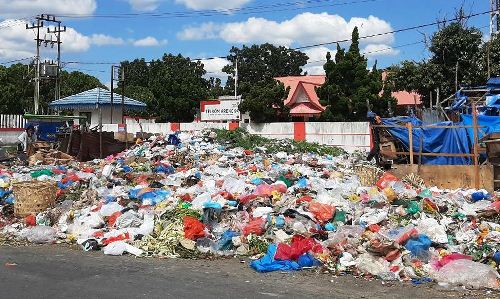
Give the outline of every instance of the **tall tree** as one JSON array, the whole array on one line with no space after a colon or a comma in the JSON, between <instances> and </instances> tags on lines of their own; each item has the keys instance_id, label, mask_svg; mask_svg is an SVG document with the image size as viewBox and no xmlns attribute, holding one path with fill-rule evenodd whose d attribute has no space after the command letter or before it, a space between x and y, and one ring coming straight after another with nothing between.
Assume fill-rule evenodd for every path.
<instances>
[{"instance_id":1,"label":"tall tree","mask_svg":"<svg viewBox=\"0 0 500 299\"><path fill-rule=\"evenodd\" d=\"M327 61L324 66L326 77L325 83L321 87L317 88L317 93L322 104L328 107L322 116L322 120L333 121L352 121L365 120L368 109L367 103L370 103L370 108L381 115L387 115L388 111L388 107L391 103L394 108L394 100L388 92L380 93L383 89L382 74L377 68L376 63L370 72L367 68L367 60L364 56L360 54L359 43L359 32L356 26L352 33L352 42L347 52L338 45L335 60L331 60L331 54L327 53Z\"/></svg>"},{"instance_id":2,"label":"tall tree","mask_svg":"<svg viewBox=\"0 0 500 299\"><path fill-rule=\"evenodd\" d=\"M164 54L162 59L152 61L148 64L142 59L137 59L131 62L126 61L121 64L125 67L127 84L129 86L127 95L131 95L133 90L140 89L140 93L144 95L144 100L150 101L148 107L150 113L159 117L161 121L189 122L193 121L199 105L199 101L207 98L208 94L209 84L207 80L202 77L206 74L203 65L200 61L193 61L180 55Z\"/></svg>"},{"instance_id":3,"label":"tall tree","mask_svg":"<svg viewBox=\"0 0 500 299\"><path fill-rule=\"evenodd\" d=\"M479 29L468 26L462 9L457 13L458 21L446 24L431 36L429 47L430 55L429 59L420 62L406 61L389 69L389 80L396 90L417 91L424 97L424 102L428 107L430 98L429 94L439 88L442 98L450 96L461 86L476 86L484 84L487 76L485 64L485 48L482 44L482 34ZM496 45L492 44L492 54L495 50ZM495 61L495 55L491 55ZM496 56L500 59L500 55Z\"/></svg>"},{"instance_id":4,"label":"tall tree","mask_svg":"<svg viewBox=\"0 0 500 299\"><path fill-rule=\"evenodd\" d=\"M28 112L33 112L33 102L34 86L32 80L33 73L28 71L28 66L21 64L15 64L8 67L0 66L0 113L11 114L20 114ZM97 87L106 88L96 77L80 72L73 72L61 71L61 96L64 97L85 91ZM46 80L42 80L40 88L40 103L42 111L47 111L47 104L55 99L55 88L54 81Z\"/></svg>"},{"instance_id":5,"label":"tall tree","mask_svg":"<svg viewBox=\"0 0 500 299\"><path fill-rule=\"evenodd\" d=\"M238 64L238 77L239 93L243 95L250 90L251 85L260 82L266 82L271 79L283 76L294 76L301 75L303 71L302 67L306 64L308 59L307 55L299 51L290 49L282 46L275 46L268 43L258 45L244 46L240 49L236 47L232 48L227 58L231 63L222 69L231 76L227 83L228 88L233 88L234 80L232 76L234 76L236 67L236 60Z\"/></svg>"},{"instance_id":6,"label":"tall tree","mask_svg":"<svg viewBox=\"0 0 500 299\"><path fill-rule=\"evenodd\" d=\"M287 76L296 76L301 75L303 71L302 67L306 64L308 59L307 55L299 51L290 49L282 46L275 46L266 42L266 44L247 46L240 48L233 47L230 52L227 58L231 63L227 66L223 68L223 71L230 75L226 84L225 91L232 94L234 89L234 76L237 62L238 66L238 92L243 98L243 102L240 106L241 112L249 112L252 120L258 122L270 122L287 120L289 117L288 110L284 105L284 100L288 92L283 85L276 82L273 78Z\"/></svg>"}]
</instances>

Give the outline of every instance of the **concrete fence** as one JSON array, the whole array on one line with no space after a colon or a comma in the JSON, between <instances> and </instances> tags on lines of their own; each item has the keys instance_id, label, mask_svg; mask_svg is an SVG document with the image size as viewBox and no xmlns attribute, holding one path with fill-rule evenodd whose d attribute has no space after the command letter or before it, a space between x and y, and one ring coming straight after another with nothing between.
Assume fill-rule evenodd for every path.
<instances>
[{"instance_id":1,"label":"concrete fence","mask_svg":"<svg viewBox=\"0 0 500 299\"><path fill-rule=\"evenodd\" d=\"M291 139L299 141L305 141L344 148L347 151L351 152L355 150L369 150L371 143L370 127L368 122L310 122L266 123L262 124L250 123L155 123L133 124L127 125L127 132L134 134L141 132L157 134L169 134L178 131L194 131L213 128L233 130L240 127L253 134L275 139ZM103 131L118 132L118 125L114 124L103 125Z\"/></svg>"},{"instance_id":2,"label":"concrete fence","mask_svg":"<svg viewBox=\"0 0 500 299\"><path fill-rule=\"evenodd\" d=\"M0 114L0 144L10 144L17 143L18 141L17 137L21 134L24 129L26 122L22 115L12 115Z\"/></svg>"}]
</instances>

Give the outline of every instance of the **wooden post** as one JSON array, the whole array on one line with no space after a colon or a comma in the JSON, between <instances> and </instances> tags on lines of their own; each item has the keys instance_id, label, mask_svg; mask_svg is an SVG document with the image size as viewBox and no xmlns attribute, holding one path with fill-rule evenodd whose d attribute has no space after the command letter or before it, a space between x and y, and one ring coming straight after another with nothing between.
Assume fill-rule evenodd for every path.
<instances>
[{"instance_id":1,"label":"wooden post","mask_svg":"<svg viewBox=\"0 0 500 299\"><path fill-rule=\"evenodd\" d=\"M66 153L71 155L71 148L73 136L73 125L70 125L70 133L68 142L66 150Z\"/></svg>"},{"instance_id":2,"label":"wooden post","mask_svg":"<svg viewBox=\"0 0 500 299\"><path fill-rule=\"evenodd\" d=\"M475 179L475 183L474 185L476 189L480 189L480 176L478 154L479 150L478 146L478 135L477 126L478 128L477 119L477 115L476 106L473 100L472 102L472 107L473 125L474 147L473 146L474 156L474 167Z\"/></svg>"},{"instance_id":3,"label":"wooden post","mask_svg":"<svg viewBox=\"0 0 500 299\"><path fill-rule=\"evenodd\" d=\"M414 164L413 147L413 133L412 135L413 127L411 122L407 124L409 137L409 145L410 161L410 165L413 166Z\"/></svg>"}]
</instances>

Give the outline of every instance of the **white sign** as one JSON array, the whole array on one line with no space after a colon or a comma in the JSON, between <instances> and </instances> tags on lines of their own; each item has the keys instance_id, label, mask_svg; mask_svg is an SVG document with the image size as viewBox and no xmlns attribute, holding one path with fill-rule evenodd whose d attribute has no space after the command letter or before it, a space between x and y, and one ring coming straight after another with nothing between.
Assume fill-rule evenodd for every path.
<instances>
[{"instance_id":1,"label":"white sign","mask_svg":"<svg viewBox=\"0 0 500 299\"><path fill-rule=\"evenodd\" d=\"M240 112L238 107L240 103L240 100L224 100L220 101L201 101L201 121L232 120L240 120Z\"/></svg>"}]
</instances>

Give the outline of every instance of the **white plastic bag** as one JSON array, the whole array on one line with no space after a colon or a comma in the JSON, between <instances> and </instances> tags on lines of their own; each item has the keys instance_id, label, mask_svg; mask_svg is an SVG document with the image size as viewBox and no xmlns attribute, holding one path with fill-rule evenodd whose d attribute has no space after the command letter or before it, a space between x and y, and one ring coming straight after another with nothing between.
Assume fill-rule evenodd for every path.
<instances>
[{"instance_id":1,"label":"white plastic bag","mask_svg":"<svg viewBox=\"0 0 500 299\"><path fill-rule=\"evenodd\" d=\"M494 269L487 265L465 259L458 259L450 262L434 273L433 278L437 280L441 284L445 284L462 285L467 287L480 288L492 288L496 289L500 288L498 280L500 276Z\"/></svg>"},{"instance_id":2,"label":"white plastic bag","mask_svg":"<svg viewBox=\"0 0 500 299\"><path fill-rule=\"evenodd\" d=\"M103 252L107 255L123 255L123 253L127 252L136 256L141 256L143 252L144 251L140 249L133 246L122 241L118 241L116 242L111 243L104 248Z\"/></svg>"},{"instance_id":3,"label":"white plastic bag","mask_svg":"<svg viewBox=\"0 0 500 299\"><path fill-rule=\"evenodd\" d=\"M21 237L26 238L29 242L41 244L48 243L53 243L56 241L57 237L57 231L53 228L49 226L35 226L26 229L21 232Z\"/></svg>"}]
</instances>

